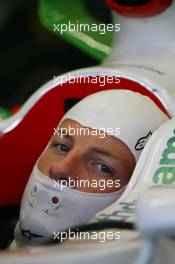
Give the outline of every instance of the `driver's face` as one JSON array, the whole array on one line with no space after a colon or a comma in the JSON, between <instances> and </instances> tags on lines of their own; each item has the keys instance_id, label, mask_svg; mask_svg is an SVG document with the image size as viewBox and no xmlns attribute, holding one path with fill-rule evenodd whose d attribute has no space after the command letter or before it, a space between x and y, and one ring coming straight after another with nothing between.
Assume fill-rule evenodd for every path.
<instances>
[{"instance_id":1,"label":"driver's face","mask_svg":"<svg viewBox=\"0 0 175 264\"><path fill-rule=\"evenodd\" d=\"M74 188L80 191L99 193L107 193L117 191L127 184L131 176L135 166L135 159L128 147L120 140L112 136L106 134L103 138L98 135L85 134L78 135L80 134L71 135L67 134L63 136L57 134L52 137L51 141L46 151L41 156L38 162L38 169L52 179L58 181L71 179L76 182L81 180L88 181L91 183L95 181L97 182L101 180L106 181L110 180L110 184L106 184L104 189L100 188L100 184L95 187L92 183L90 186L81 186L77 183ZM72 120L64 120L59 128L63 129L67 129L71 127L76 129L79 128L83 128L80 124ZM115 185L116 180L120 180L120 187Z\"/></svg>"}]
</instances>

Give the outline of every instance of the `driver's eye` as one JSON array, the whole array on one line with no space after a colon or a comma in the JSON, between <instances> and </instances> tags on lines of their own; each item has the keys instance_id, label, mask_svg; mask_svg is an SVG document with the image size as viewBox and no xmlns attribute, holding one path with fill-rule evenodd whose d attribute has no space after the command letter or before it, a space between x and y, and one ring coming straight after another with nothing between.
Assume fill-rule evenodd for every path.
<instances>
[{"instance_id":1,"label":"driver's eye","mask_svg":"<svg viewBox=\"0 0 175 264\"><path fill-rule=\"evenodd\" d=\"M112 171L107 165L100 163L98 164L97 165L98 169L104 173L108 174L112 174Z\"/></svg>"},{"instance_id":2,"label":"driver's eye","mask_svg":"<svg viewBox=\"0 0 175 264\"><path fill-rule=\"evenodd\" d=\"M58 145L57 143L57 148L62 152L69 152L70 151L70 147L68 145L59 143Z\"/></svg>"}]
</instances>

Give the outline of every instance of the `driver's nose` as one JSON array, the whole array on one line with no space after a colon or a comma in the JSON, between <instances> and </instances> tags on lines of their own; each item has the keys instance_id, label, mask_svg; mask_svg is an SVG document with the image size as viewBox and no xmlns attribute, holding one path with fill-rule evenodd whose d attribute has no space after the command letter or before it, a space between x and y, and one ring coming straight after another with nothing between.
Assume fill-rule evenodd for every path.
<instances>
[{"instance_id":1,"label":"driver's nose","mask_svg":"<svg viewBox=\"0 0 175 264\"><path fill-rule=\"evenodd\" d=\"M70 179L76 181L78 177L79 174L80 176L80 170L79 165L81 164L80 159L78 154L71 151L61 160L57 161L54 161L49 170L49 177L54 180L58 182L62 182L66 183L67 180L67 184L68 183Z\"/></svg>"}]
</instances>

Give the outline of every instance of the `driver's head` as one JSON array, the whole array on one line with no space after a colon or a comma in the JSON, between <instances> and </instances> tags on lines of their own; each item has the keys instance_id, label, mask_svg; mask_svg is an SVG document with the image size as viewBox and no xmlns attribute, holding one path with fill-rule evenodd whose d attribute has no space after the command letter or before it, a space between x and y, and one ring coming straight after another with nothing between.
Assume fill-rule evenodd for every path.
<instances>
[{"instance_id":1,"label":"driver's head","mask_svg":"<svg viewBox=\"0 0 175 264\"><path fill-rule=\"evenodd\" d=\"M52 179L59 181L65 181L71 179L76 183L79 180L85 180L91 182L94 180L120 180L120 189L128 183L140 154L146 142L154 131L168 118L149 98L138 93L127 90L107 90L90 95L77 104L65 114L54 133L50 143L38 162L38 169ZM114 184L111 186L106 185L105 189L101 190L98 186L86 186L75 184L74 188L81 191L90 192L113 192L119 190L119 187Z\"/></svg>"},{"instance_id":2,"label":"driver's head","mask_svg":"<svg viewBox=\"0 0 175 264\"><path fill-rule=\"evenodd\" d=\"M33 171L26 186L21 205L20 218L15 230L15 240L18 245L31 244L39 244L45 241L53 235L53 233L84 223L91 219L94 215L114 202L119 198L130 178L140 154L147 140L156 129L169 118L150 100L150 99L137 93L126 90L109 90L96 93L89 96L82 100L66 113L60 122L51 140L34 167ZM53 183L58 183L55 187Z\"/></svg>"}]
</instances>

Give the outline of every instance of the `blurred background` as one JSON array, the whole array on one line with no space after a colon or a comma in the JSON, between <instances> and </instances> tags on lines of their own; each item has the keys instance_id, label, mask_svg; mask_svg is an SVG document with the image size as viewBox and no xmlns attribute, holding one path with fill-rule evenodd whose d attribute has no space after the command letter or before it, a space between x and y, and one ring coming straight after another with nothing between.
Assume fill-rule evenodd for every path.
<instances>
[{"instance_id":1,"label":"blurred background","mask_svg":"<svg viewBox=\"0 0 175 264\"><path fill-rule=\"evenodd\" d=\"M100 62L95 57L91 56L79 49L74 45L60 37L55 35L45 27L41 23L38 13L39 3L35 0L26 1L20 0L0 0L0 32L1 38L0 45L0 78L1 82L0 87L0 106L8 110L15 110L14 107L23 104L32 93L47 81L53 78L53 76L75 69L95 65ZM106 6L104 1L92 0L81 0L82 3L91 17L101 21L107 22L110 20L109 11ZM57 2L62 2L61 0L57 0Z\"/></svg>"}]
</instances>

